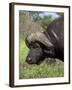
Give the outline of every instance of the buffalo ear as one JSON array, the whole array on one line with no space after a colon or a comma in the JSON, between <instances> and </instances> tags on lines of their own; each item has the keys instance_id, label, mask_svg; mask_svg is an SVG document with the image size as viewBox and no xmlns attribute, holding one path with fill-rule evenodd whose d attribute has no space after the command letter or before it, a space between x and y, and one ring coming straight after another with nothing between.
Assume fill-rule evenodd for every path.
<instances>
[{"instance_id":1,"label":"buffalo ear","mask_svg":"<svg viewBox=\"0 0 72 90\"><path fill-rule=\"evenodd\" d=\"M44 52L45 53L47 57L55 57L55 52L54 48L49 48L51 49L45 49Z\"/></svg>"},{"instance_id":2,"label":"buffalo ear","mask_svg":"<svg viewBox=\"0 0 72 90\"><path fill-rule=\"evenodd\" d=\"M52 50L44 50L44 52L48 54L52 54L53 53Z\"/></svg>"}]
</instances>

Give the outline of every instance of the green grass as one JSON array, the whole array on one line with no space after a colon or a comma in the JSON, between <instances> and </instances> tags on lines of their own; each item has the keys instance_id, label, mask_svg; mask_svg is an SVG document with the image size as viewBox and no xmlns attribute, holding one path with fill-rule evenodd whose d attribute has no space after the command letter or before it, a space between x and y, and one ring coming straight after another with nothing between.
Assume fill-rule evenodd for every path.
<instances>
[{"instance_id":1,"label":"green grass","mask_svg":"<svg viewBox=\"0 0 72 90\"><path fill-rule=\"evenodd\" d=\"M25 62L25 60L27 56L29 49L27 48L25 43L24 40L20 39L20 47L19 52L20 50L19 54L20 52L19 56L20 54L20 64L24 64Z\"/></svg>"},{"instance_id":2,"label":"green grass","mask_svg":"<svg viewBox=\"0 0 72 90\"><path fill-rule=\"evenodd\" d=\"M27 55L29 51L29 50L26 46L25 42L21 39L20 40L20 59L19 63L20 61L19 66L19 78L22 79L36 78L42 78L55 77L63 77L64 75L64 63L58 60L55 60L57 61L51 64L48 64L46 61L46 60L39 65L34 65L36 64L31 65L27 64L25 60L26 60Z\"/></svg>"}]
</instances>

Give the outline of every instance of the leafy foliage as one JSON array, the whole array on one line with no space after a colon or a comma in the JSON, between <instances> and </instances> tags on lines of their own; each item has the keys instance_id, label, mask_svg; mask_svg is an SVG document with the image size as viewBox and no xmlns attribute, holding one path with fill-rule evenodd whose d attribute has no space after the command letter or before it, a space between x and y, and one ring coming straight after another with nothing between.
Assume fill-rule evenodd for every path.
<instances>
[{"instance_id":1,"label":"leafy foliage","mask_svg":"<svg viewBox=\"0 0 72 90\"><path fill-rule=\"evenodd\" d=\"M44 16L44 18L43 18L39 21L42 27L46 30L49 24L53 21L51 16Z\"/></svg>"}]
</instances>

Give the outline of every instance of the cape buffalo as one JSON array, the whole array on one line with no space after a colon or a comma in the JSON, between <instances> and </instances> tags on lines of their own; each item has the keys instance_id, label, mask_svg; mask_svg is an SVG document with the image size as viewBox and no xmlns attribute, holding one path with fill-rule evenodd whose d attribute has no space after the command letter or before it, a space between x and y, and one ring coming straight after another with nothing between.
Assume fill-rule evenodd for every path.
<instances>
[{"instance_id":1,"label":"cape buffalo","mask_svg":"<svg viewBox=\"0 0 72 90\"><path fill-rule=\"evenodd\" d=\"M30 49L30 50L26 59L26 61L30 64L40 64L40 62L41 62L46 58L50 57L51 58L57 58L62 61L64 61L64 17L62 17L55 19L47 28L47 30L43 32L39 32L33 33L27 37L26 38L26 44Z\"/></svg>"}]
</instances>

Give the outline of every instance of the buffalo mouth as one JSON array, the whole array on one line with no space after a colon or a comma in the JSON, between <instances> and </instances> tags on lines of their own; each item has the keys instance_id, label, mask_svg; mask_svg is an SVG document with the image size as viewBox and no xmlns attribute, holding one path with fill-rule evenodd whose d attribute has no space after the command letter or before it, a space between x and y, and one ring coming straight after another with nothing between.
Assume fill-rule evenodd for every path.
<instances>
[{"instance_id":1,"label":"buffalo mouth","mask_svg":"<svg viewBox=\"0 0 72 90\"><path fill-rule=\"evenodd\" d=\"M32 61L33 60L29 58L25 61L29 64L36 64Z\"/></svg>"}]
</instances>

